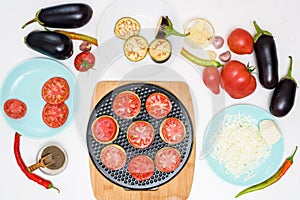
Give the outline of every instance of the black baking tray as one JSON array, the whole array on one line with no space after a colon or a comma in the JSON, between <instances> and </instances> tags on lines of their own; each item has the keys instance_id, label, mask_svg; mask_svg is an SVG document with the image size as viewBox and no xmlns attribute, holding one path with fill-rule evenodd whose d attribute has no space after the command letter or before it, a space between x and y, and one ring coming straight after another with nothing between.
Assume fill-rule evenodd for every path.
<instances>
[{"instance_id":1,"label":"black baking tray","mask_svg":"<svg viewBox=\"0 0 300 200\"><path fill-rule=\"evenodd\" d=\"M145 190L156 189L160 186L166 183L176 176L185 165L187 162L192 150L193 144L193 127L191 119L187 110L181 101L171 92L157 85L148 83L144 83L132 83L117 87L108 93L101 99L99 101L93 109L88 122L87 131L87 147L91 160L99 172L106 178L113 183L129 190ZM103 115L108 115L114 117L117 121L119 125L119 133L117 138L112 143L123 147L127 155L127 160L125 166L118 170L111 170L105 167L100 158L100 152L107 144L101 143L94 139L91 129L93 121ZM145 102L148 96L155 92L159 92L168 96L172 104L172 109L167 117L176 117L182 121L186 129L186 135L183 141L177 144L173 145L164 142L161 138L159 132L160 123L166 118L160 119L155 119L148 114L145 108ZM180 152L182 160L178 168L171 172L161 172L156 169L153 175L150 179L143 181L137 181L130 175L127 169L129 160L137 155L143 154L149 156L154 161L155 154L160 149L169 146L176 148ZM143 120L149 122L154 127L155 133L155 138L152 144L148 148L140 149L132 147L128 141L126 133L128 127L132 122L138 120ZM141 101L141 111L137 116L131 119L122 119L117 116L112 109L112 103L116 95L124 91L132 91L138 95Z\"/></svg>"}]
</instances>

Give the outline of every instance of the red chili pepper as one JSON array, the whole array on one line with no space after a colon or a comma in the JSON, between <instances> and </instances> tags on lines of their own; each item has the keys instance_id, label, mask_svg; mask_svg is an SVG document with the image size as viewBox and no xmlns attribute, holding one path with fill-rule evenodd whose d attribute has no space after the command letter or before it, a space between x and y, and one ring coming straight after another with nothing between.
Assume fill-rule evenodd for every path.
<instances>
[{"instance_id":1,"label":"red chili pepper","mask_svg":"<svg viewBox=\"0 0 300 200\"><path fill-rule=\"evenodd\" d=\"M59 193L61 191L53 185L51 182L33 173L29 173L27 169L27 167L24 162L21 156L20 149L20 139L21 135L20 134L16 132L15 134L14 147L14 152L17 163L24 174L30 179L43 186L47 189L51 189L52 188L58 190Z\"/></svg>"},{"instance_id":2,"label":"red chili pepper","mask_svg":"<svg viewBox=\"0 0 300 200\"><path fill-rule=\"evenodd\" d=\"M243 190L234 197L236 198L247 193L263 189L273 184L279 180L280 180L293 163L293 158L298 148L298 146L297 145L292 155L286 159L282 166L279 169L275 174L266 180L262 182L247 188Z\"/></svg>"}]
</instances>

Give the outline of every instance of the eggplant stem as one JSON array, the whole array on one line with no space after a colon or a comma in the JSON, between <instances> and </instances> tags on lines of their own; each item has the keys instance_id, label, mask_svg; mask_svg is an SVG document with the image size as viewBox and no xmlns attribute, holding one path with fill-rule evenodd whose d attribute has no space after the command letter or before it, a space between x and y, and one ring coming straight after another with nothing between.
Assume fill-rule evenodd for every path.
<instances>
[{"instance_id":1,"label":"eggplant stem","mask_svg":"<svg viewBox=\"0 0 300 200\"><path fill-rule=\"evenodd\" d=\"M292 56L289 56L290 62L288 72L282 79L289 79L293 81L295 83L296 87L298 87L297 83L295 79L292 75L292 72L293 60Z\"/></svg>"},{"instance_id":2,"label":"eggplant stem","mask_svg":"<svg viewBox=\"0 0 300 200\"><path fill-rule=\"evenodd\" d=\"M25 23L21 28L23 29L28 25L37 21L36 18L33 19Z\"/></svg>"},{"instance_id":3,"label":"eggplant stem","mask_svg":"<svg viewBox=\"0 0 300 200\"><path fill-rule=\"evenodd\" d=\"M254 42L256 42L260 36L261 37L263 35L273 36L269 31L261 29L261 28L257 23L255 20L253 23L255 28L257 32L255 36L254 37Z\"/></svg>"},{"instance_id":4,"label":"eggplant stem","mask_svg":"<svg viewBox=\"0 0 300 200\"><path fill-rule=\"evenodd\" d=\"M185 33L187 34L181 33L180 33L177 31L173 29L172 30L172 34L177 36L184 37L188 36L190 33L191 32Z\"/></svg>"},{"instance_id":5,"label":"eggplant stem","mask_svg":"<svg viewBox=\"0 0 300 200\"><path fill-rule=\"evenodd\" d=\"M165 29L163 30L166 34L165 38L166 38L171 35L179 36L181 37L185 37L189 35L191 33L184 34L179 32L172 28L174 27L171 26L167 26L163 28Z\"/></svg>"},{"instance_id":6,"label":"eggplant stem","mask_svg":"<svg viewBox=\"0 0 300 200\"><path fill-rule=\"evenodd\" d=\"M27 25L28 25L32 23L37 22L41 25L43 26L43 23L39 21L39 15L41 11L42 10L40 10L36 12L35 16L36 17L31 20L25 23L22 27L23 30Z\"/></svg>"},{"instance_id":7,"label":"eggplant stem","mask_svg":"<svg viewBox=\"0 0 300 200\"><path fill-rule=\"evenodd\" d=\"M293 60L292 56L289 56L290 61L289 70L288 68L287 78L292 78L292 70Z\"/></svg>"}]
</instances>

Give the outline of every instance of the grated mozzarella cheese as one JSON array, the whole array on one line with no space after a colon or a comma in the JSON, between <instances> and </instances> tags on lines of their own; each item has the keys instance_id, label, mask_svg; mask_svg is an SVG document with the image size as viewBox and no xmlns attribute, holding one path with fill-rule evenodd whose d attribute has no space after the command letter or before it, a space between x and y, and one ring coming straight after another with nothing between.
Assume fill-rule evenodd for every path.
<instances>
[{"instance_id":1,"label":"grated mozzarella cheese","mask_svg":"<svg viewBox=\"0 0 300 200\"><path fill-rule=\"evenodd\" d=\"M260 134L258 129L257 122L252 118L248 116L243 116L239 114L235 115L228 115L228 114L224 116L223 123L218 132L214 142L216 142L212 151L212 157L219 161L226 169L226 173L230 173L237 179L244 175L245 175L244 182L256 175L252 173L255 169L269 157L271 149L266 143Z\"/></svg>"}]
</instances>

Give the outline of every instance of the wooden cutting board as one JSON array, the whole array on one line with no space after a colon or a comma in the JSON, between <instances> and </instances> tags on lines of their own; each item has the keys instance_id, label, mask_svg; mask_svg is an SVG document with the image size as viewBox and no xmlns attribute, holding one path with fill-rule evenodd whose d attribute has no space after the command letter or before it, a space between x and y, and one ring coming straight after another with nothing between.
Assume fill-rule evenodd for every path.
<instances>
[{"instance_id":1,"label":"wooden cutting board","mask_svg":"<svg viewBox=\"0 0 300 200\"><path fill-rule=\"evenodd\" d=\"M157 200L155 199L164 200L164 199L171 200L183 200L187 199L190 193L191 188L194 174L195 156L196 149L195 132L194 128L194 138L193 147L189 158L186 164L182 170L171 180L165 184L161 186L156 190L126 190L118 185L114 184L105 178L97 169L90 158L89 162L91 182L95 198L99 200L132 200L130 199L139 200ZM192 101L192 98L190 94L188 85L183 82L147 82L150 83L155 84L169 91L175 95L185 106L190 115L193 125L195 124L194 117L194 113ZM94 108L98 101L104 97L108 93L112 90L118 87L133 82L117 81L105 81L97 83L95 88L92 101L91 108Z\"/></svg>"}]
</instances>

